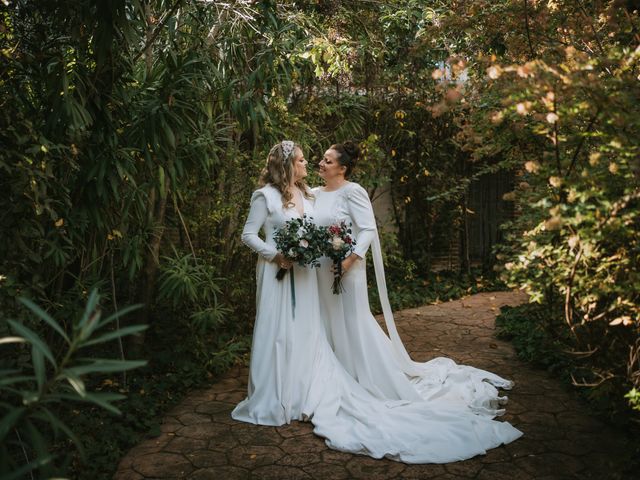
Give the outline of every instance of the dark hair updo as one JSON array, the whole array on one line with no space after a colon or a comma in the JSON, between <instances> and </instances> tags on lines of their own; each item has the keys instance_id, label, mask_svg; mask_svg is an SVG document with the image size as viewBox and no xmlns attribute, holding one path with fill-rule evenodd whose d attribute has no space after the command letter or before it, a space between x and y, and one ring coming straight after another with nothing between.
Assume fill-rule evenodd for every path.
<instances>
[{"instance_id":1,"label":"dark hair updo","mask_svg":"<svg viewBox=\"0 0 640 480\"><path fill-rule=\"evenodd\" d=\"M338 160L341 166L346 167L345 178L349 177L356 165L360 154L360 149L357 143L351 141L347 141L343 143L334 144L329 148L338 152Z\"/></svg>"}]
</instances>

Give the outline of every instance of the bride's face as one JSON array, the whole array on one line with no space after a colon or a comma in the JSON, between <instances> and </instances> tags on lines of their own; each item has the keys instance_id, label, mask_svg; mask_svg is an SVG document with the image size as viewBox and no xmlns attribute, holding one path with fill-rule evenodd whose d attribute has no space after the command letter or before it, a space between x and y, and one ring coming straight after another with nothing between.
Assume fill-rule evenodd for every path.
<instances>
[{"instance_id":1,"label":"bride's face","mask_svg":"<svg viewBox=\"0 0 640 480\"><path fill-rule=\"evenodd\" d=\"M292 161L294 170L294 180L297 181L302 179L307 176L307 161L304 157L303 152L299 148L295 148L294 157Z\"/></svg>"},{"instance_id":2,"label":"bride's face","mask_svg":"<svg viewBox=\"0 0 640 480\"><path fill-rule=\"evenodd\" d=\"M319 176L326 181L332 179L336 177L343 177L347 167L342 166L339 162L338 157L338 152L332 149L328 149L325 153L323 158L319 164Z\"/></svg>"}]
</instances>

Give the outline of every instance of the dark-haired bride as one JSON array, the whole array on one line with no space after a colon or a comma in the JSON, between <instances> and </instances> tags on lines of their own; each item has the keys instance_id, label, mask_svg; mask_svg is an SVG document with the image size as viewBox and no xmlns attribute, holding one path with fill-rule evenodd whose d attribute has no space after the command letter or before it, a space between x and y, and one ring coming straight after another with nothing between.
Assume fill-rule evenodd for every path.
<instances>
[{"instance_id":1,"label":"dark-haired bride","mask_svg":"<svg viewBox=\"0 0 640 480\"><path fill-rule=\"evenodd\" d=\"M376 397L391 400L428 401L430 406L453 406L492 418L505 412L499 407L506 402L506 397L500 397L496 387L510 389L513 383L492 373L468 366L458 365L450 359L441 357L422 363L412 361L398 335L388 301L381 254L374 213L366 190L358 184L347 180L356 164L359 154L359 147L351 142L333 145L327 150L319 166L319 174L325 182L325 186L313 190L315 197L315 222L322 226L343 221L351 225L356 241L355 251L342 262L343 293L334 294L331 287L333 279L330 260L326 259L318 274L321 312L333 348L339 360L345 368L360 384ZM366 271L364 258L370 246L385 320L389 336L385 334L371 313L368 301Z\"/></svg>"},{"instance_id":2,"label":"dark-haired bride","mask_svg":"<svg viewBox=\"0 0 640 480\"><path fill-rule=\"evenodd\" d=\"M418 395L410 396L407 391L395 396L378 394L356 380L332 350L320 311L317 274L309 268L290 265L275 247L272 234L289 219L306 215L315 216L313 202L304 182L306 163L301 148L290 141L284 141L271 148L262 178L263 187L254 192L248 217L243 233L243 241L259 255L257 270L257 308L252 348L247 398L238 404L232 413L234 419L255 424L280 425L296 420L310 420L314 425L314 432L325 438L328 446L341 451L367 455L377 458L385 457L408 463L444 463L469 458L516 439L522 434L507 422L498 422L458 406L426 402ZM296 274L288 282L276 280L277 267L293 268ZM319 193L319 202L330 191ZM364 237L359 236L359 242L365 243ZM258 236L263 229L265 238Z\"/></svg>"}]
</instances>

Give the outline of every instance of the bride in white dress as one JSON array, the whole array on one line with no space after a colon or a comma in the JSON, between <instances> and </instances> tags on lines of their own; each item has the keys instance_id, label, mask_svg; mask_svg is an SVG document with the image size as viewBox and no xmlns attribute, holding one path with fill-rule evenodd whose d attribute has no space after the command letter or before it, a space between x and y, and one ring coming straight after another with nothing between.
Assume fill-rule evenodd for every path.
<instances>
[{"instance_id":1,"label":"bride in white dress","mask_svg":"<svg viewBox=\"0 0 640 480\"><path fill-rule=\"evenodd\" d=\"M331 285L333 278L330 259L323 258L322 267L318 269L321 315L326 324L330 342L339 360L345 368L361 385L378 398L417 401L424 400L433 405L455 405L491 417L505 413L500 407L508 398L500 396L496 387L510 389L513 383L492 373L472 367L458 365L449 358L439 357L422 364L411 360L397 332L388 301L379 241L373 209L366 190L356 183L347 180L357 161L360 149L352 142L333 145L327 150L319 166L319 174L327 185L313 190L315 197L315 223L325 226L343 221L352 226L356 244L355 251L342 262L344 292L338 295L332 293ZM389 336L385 334L371 313L368 300L365 257L371 245L375 269L384 316Z\"/></svg>"},{"instance_id":2,"label":"bride in white dress","mask_svg":"<svg viewBox=\"0 0 640 480\"><path fill-rule=\"evenodd\" d=\"M391 400L377 397L361 385L347 372L331 349L320 313L317 276L315 270L291 264L277 251L272 234L289 219L303 215L314 216L313 199L304 182L307 163L300 148L288 140L272 147L261 179L264 186L253 193L249 215L243 231L243 241L259 255L256 274L257 288L257 309L253 337L247 398L238 404L232 413L234 419L255 424L280 425L296 420L310 420L314 425L314 432L325 438L328 446L337 450L379 458L385 457L408 463L444 463L469 458L516 439L522 434L507 422L498 422L455 405L432 405L419 399L396 398ZM292 298L290 277L278 282L275 277L280 267L294 269L295 303ZM264 240L258 235L264 230Z\"/></svg>"}]
</instances>

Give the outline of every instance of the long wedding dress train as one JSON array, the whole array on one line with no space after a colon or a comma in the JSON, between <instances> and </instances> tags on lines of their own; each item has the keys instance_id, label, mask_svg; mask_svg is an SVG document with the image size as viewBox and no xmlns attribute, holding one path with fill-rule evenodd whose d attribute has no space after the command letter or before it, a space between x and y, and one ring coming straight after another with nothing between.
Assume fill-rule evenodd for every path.
<instances>
[{"instance_id":1,"label":"long wedding dress train","mask_svg":"<svg viewBox=\"0 0 640 480\"><path fill-rule=\"evenodd\" d=\"M315 270L293 266L293 282L290 273L281 281L276 280L277 265L268 261L277 253L272 238L273 232L296 212L282 208L280 195L275 188L268 186L255 192L252 198L251 209L243 234L243 241L260 254L257 269L257 312L254 330L247 398L238 404L232 413L233 419L262 425L280 425L295 420L310 420L314 425L314 432L325 438L328 446L341 451L368 455L375 458L386 457L408 463L444 463L473 457L501 444L515 440L522 434L509 424L492 420L490 416L476 414L470 410L448 402L426 402L422 398L378 397L355 380L336 357L328 341L320 311L317 276ZM305 200L305 212L311 216L312 203ZM260 229L264 229L266 242L257 235Z\"/></svg>"}]
</instances>

